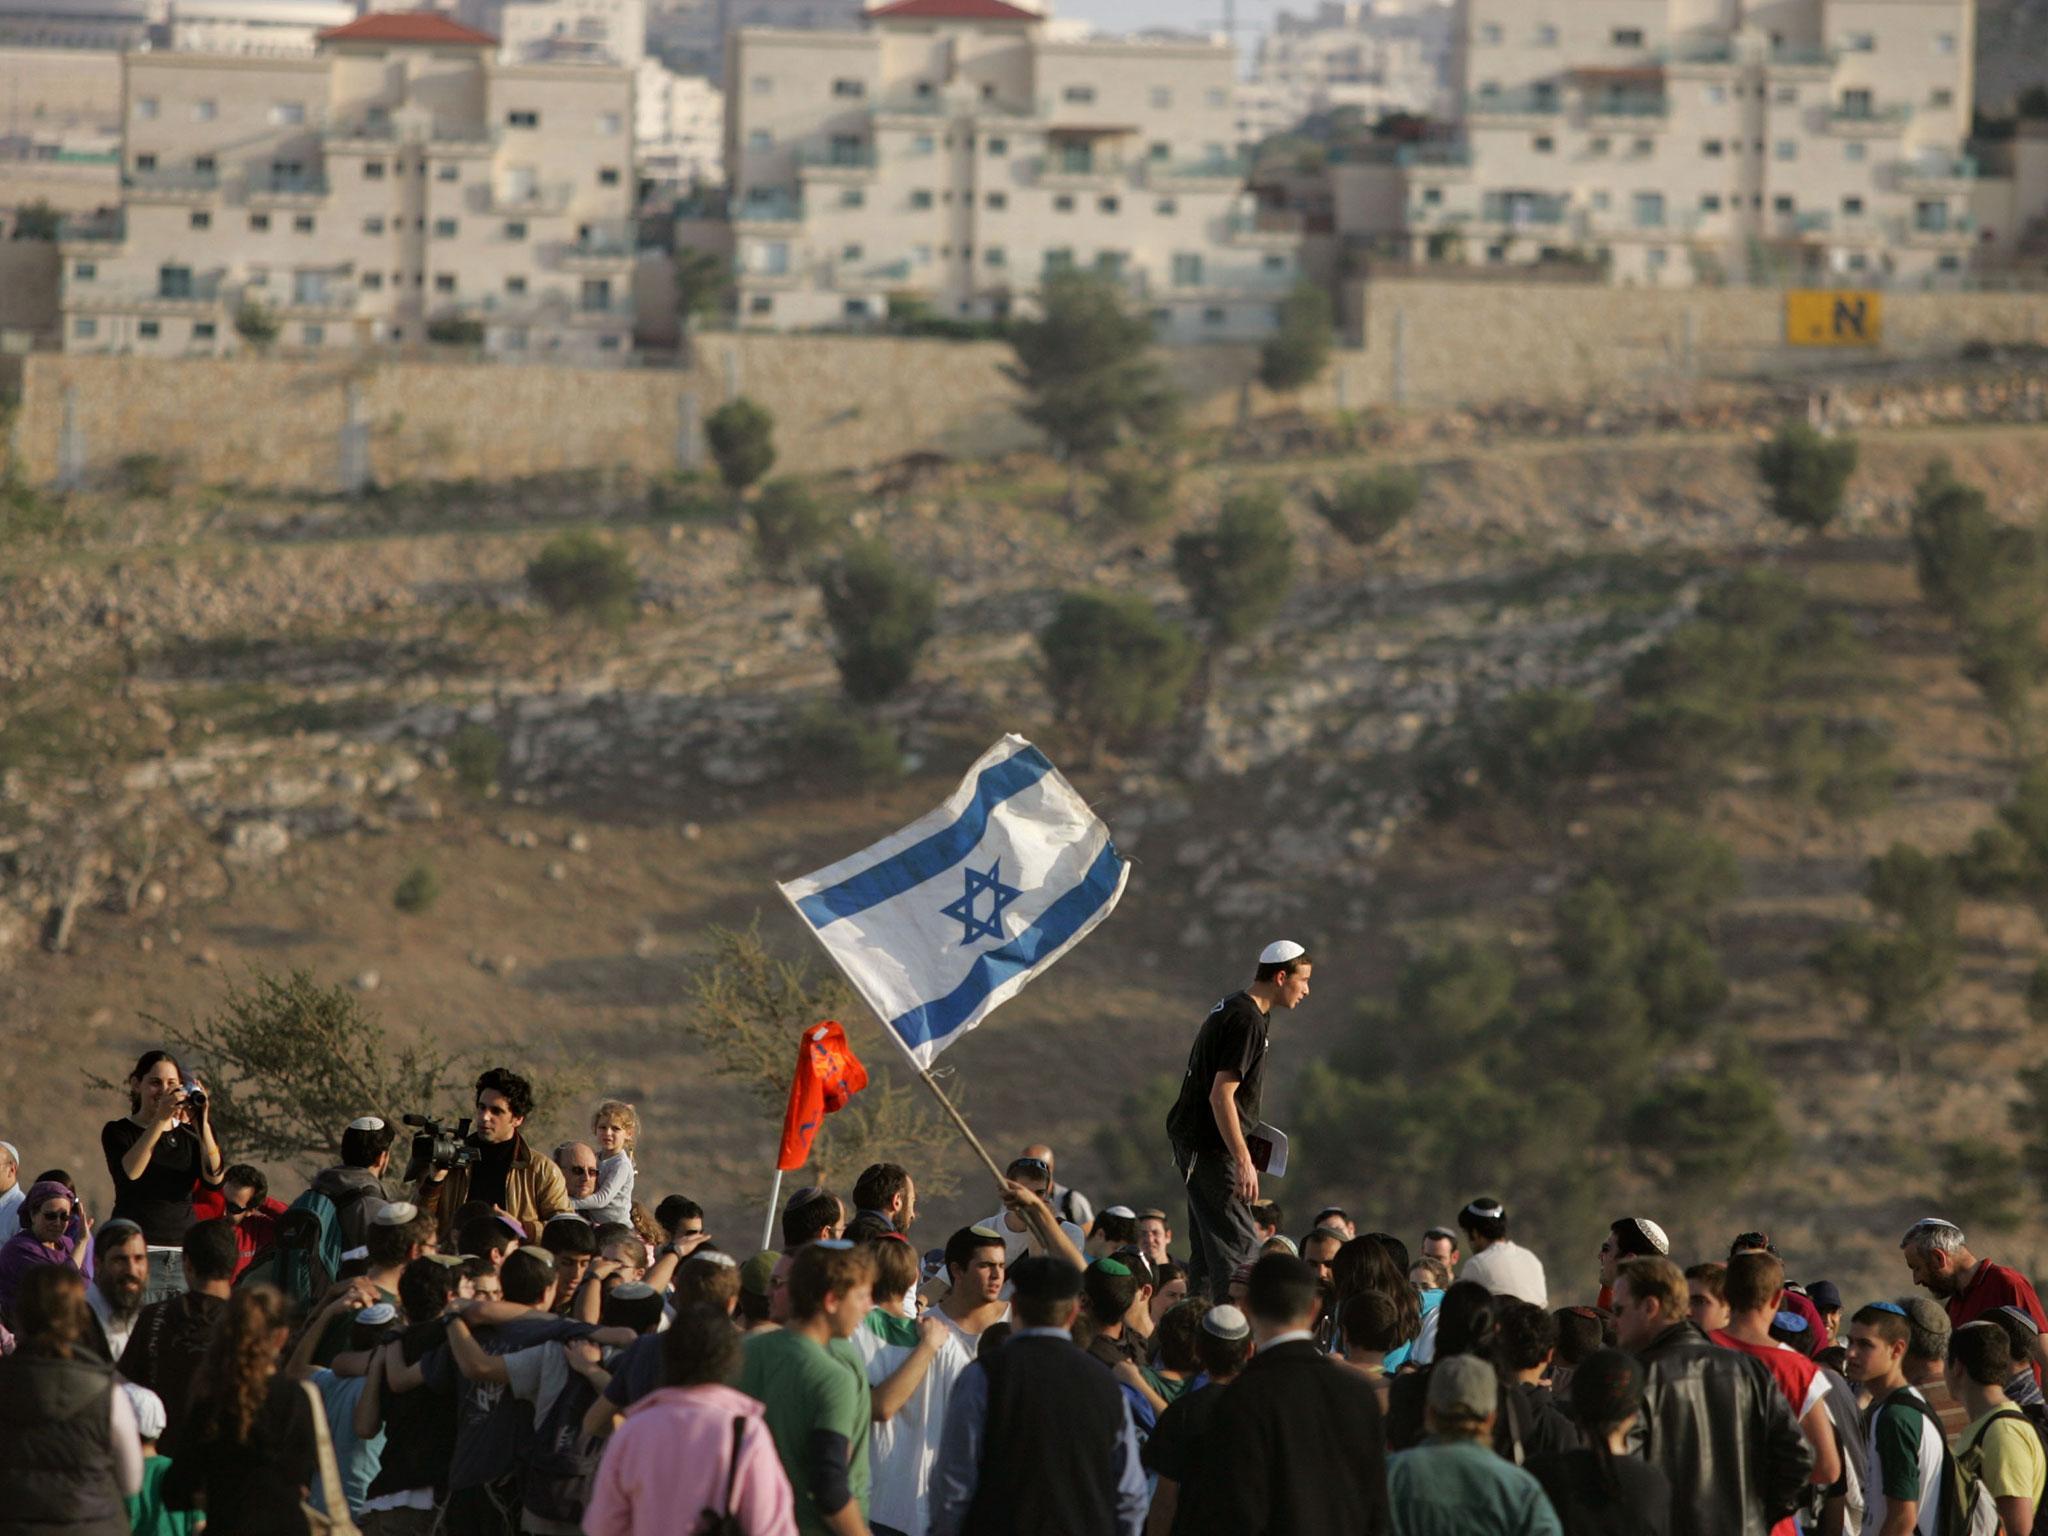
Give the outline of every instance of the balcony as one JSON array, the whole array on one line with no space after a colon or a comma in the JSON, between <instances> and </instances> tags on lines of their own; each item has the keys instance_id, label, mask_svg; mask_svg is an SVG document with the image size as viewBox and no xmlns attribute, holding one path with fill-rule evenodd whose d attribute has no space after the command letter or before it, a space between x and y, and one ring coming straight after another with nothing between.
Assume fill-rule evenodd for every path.
<instances>
[{"instance_id":1,"label":"balcony","mask_svg":"<svg viewBox=\"0 0 2048 1536\"><path fill-rule=\"evenodd\" d=\"M1090 192L1115 190L1129 183L1132 166L1120 161L1083 156L1071 157L1048 154L1030 161L1030 173L1033 184L1048 191Z\"/></svg>"},{"instance_id":2,"label":"balcony","mask_svg":"<svg viewBox=\"0 0 2048 1536\"><path fill-rule=\"evenodd\" d=\"M1662 50L1659 55L1662 62L1672 65L1707 67L1733 65L1741 61L1733 40L1723 38L1705 38L1701 39L1683 39Z\"/></svg>"},{"instance_id":3,"label":"balcony","mask_svg":"<svg viewBox=\"0 0 2048 1536\"><path fill-rule=\"evenodd\" d=\"M1461 178L1470 174L1472 159L1469 144L1423 142L1401 145L1396 151L1395 162L1415 181L1438 182Z\"/></svg>"},{"instance_id":4,"label":"balcony","mask_svg":"<svg viewBox=\"0 0 2048 1536\"><path fill-rule=\"evenodd\" d=\"M325 200L329 192L329 186L325 176L317 174L272 174L249 177L245 185L245 199L251 207L315 207Z\"/></svg>"},{"instance_id":5,"label":"balcony","mask_svg":"<svg viewBox=\"0 0 2048 1536\"><path fill-rule=\"evenodd\" d=\"M1822 47L1779 46L1772 49L1765 62L1768 68L1775 73L1810 72L1824 75L1832 72L1838 62L1839 56L1835 51Z\"/></svg>"},{"instance_id":6,"label":"balcony","mask_svg":"<svg viewBox=\"0 0 2048 1536\"><path fill-rule=\"evenodd\" d=\"M65 311L85 313L116 312L150 316L169 315L211 315L220 312L224 295L219 275L198 276L168 292L162 282L99 283L67 284L61 306Z\"/></svg>"},{"instance_id":7,"label":"balcony","mask_svg":"<svg viewBox=\"0 0 2048 1536\"><path fill-rule=\"evenodd\" d=\"M834 144L824 147L806 146L797 150L796 161L800 180L839 184L856 184L874 181L877 169L876 147L869 142L858 144Z\"/></svg>"},{"instance_id":8,"label":"balcony","mask_svg":"<svg viewBox=\"0 0 2048 1536\"><path fill-rule=\"evenodd\" d=\"M1179 163L1156 160L1143 161L1143 178L1147 186L1191 191L1212 190L1231 190L1243 184L1251 169L1247 159L1232 157L1212 157L1200 161Z\"/></svg>"},{"instance_id":9,"label":"balcony","mask_svg":"<svg viewBox=\"0 0 2048 1536\"><path fill-rule=\"evenodd\" d=\"M502 139L502 129L479 123L449 123L394 120L390 118L365 118L327 124L320 132L325 148L332 153L387 153L396 143L425 144L442 153L459 156L491 153Z\"/></svg>"},{"instance_id":10,"label":"balcony","mask_svg":"<svg viewBox=\"0 0 2048 1536\"><path fill-rule=\"evenodd\" d=\"M1922 223L1916 219L1902 219L1898 221L1897 243L1920 249L1967 250L1977 243L1977 229L1974 219L1966 214L1944 220L1939 224Z\"/></svg>"},{"instance_id":11,"label":"balcony","mask_svg":"<svg viewBox=\"0 0 2048 1536\"><path fill-rule=\"evenodd\" d=\"M1467 98L1466 116L1469 121L1492 126L1539 125L1562 114L1562 99L1554 90L1522 90L1482 94Z\"/></svg>"},{"instance_id":12,"label":"balcony","mask_svg":"<svg viewBox=\"0 0 2048 1536\"><path fill-rule=\"evenodd\" d=\"M886 124L892 119L912 124L926 124L952 115L953 110L942 96L935 93L929 96L897 96L876 101L869 108L870 115L877 123Z\"/></svg>"},{"instance_id":13,"label":"balcony","mask_svg":"<svg viewBox=\"0 0 2048 1536\"><path fill-rule=\"evenodd\" d=\"M1912 117L1912 107L1898 103L1879 105L1844 102L1829 109L1828 120L1830 132L1839 137L1889 137L1900 133Z\"/></svg>"},{"instance_id":14,"label":"balcony","mask_svg":"<svg viewBox=\"0 0 2048 1536\"><path fill-rule=\"evenodd\" d=\"M243 297L272 305L281 317L296 319L347 318L355 312L361 292L355 284L348 282L332 282L316 287L294 289L289 296L270 298L267 289L250 287L244 290Z\"/></svg>"},{"instance_id":15,"label":"balcony","mask_svg":"<svg viewBox=\"0 0 2048 1536\"><path fill-rule=\"evenodd\" d=\"M1584 98L1583 109L1587 127L1618 127L1632 129L1660 125L1670 111L1668 99L1661 94L1633 93L1604 93Z\"/></svg>"},{"instance_id":16,"label":"balcony","mask_svg":"<svg viewBox=\"0 0 2048 1536\"><path fill-rule=\"evenodd\" d=\"M1901 191L1916 194L1968 194L1979 175L1977 160L1968 156L1953 157L1936 155L1898 163L1895 168L1896 184Z\"/></svg>"},{"instance_id":17,"label":"balcony","mask_svg":"<svg viewBox=\"0 0 2048 1536\"><path fill-rule=\"evenodd\" d=\"M1512 232L1527 229L1547 230L1563 225L1568 218L1571 207L1566 197L1535 194L1489 194L1484 198L1477 223L1484 228Z\"/></svg>"},{"instance_id":18,"label":"balcony","mask_svg":"<svg viewBox=\"0 0 2048 1536\"><path fill-rule=\"evenodd\" d=\"M489 211L494 214L515 216L560 214L566 210L573 196L574 184L569 181L547 182L520 182L493 185L488 191Z\"/></svg>"},{"instance_id":19,"label":"balcony","mask_svg":"<svg viewBox=\"0 0 2048 1536\"><path fill-rule=\"evenodd\" d=\"M1262 209L1249 213L1233 213L1224 221L1224 243L1247 248L1285 250L1294 248L1304 233L1304 218L1299 212L1280 209Z\"/></svg>"},{"instance_id":20,"label":"balcony","mask_svg":"<svg viewBox=\"0 0 2048 1536\"><path fill-rule=\"evenodd\" d=\"M635 232L629 223L622 221L607 221L583 227L575 241L556 247L556 265L564 271L597 274L613 273L631 267L635 257L636 243Z\"/></svg>"},{"instance_id":21,"label":"balcony","mask_svg":"<svg viewBox=\"0 0 2048 1536\"><path fill-rule=\"evenodd\" d=\"M119 210L105 210L91 215L62 218L59 223L57 237L60 253L65 255L78 254L84 255L103 254L108 246L122 244L126 238L126 216Z\"/></svg>"},{"instance_id":22,"label":"balcony","mask_svg":"<svg viewBox=\"0 0 2048 1536\"><path fill-rule=\"evenodd\" d=\"M123 183L127 201L138 204L203 204L211 201L219 194L220 180L217 170L147 170L137 169L124 174Z\"/></svg>"},{"instance_id":23,"label":"balcony","mask_svg":"<svg viewBox=\"0 0 2048 1536\"><path fill-rule=\"evenodd\" d=\"M750 195L733 205L730 217L734 229L757 233L780 231L795 232L801 225L805 216L803 200L794 193L780 190L759 195Z\"/></svg>"}]
</instances>

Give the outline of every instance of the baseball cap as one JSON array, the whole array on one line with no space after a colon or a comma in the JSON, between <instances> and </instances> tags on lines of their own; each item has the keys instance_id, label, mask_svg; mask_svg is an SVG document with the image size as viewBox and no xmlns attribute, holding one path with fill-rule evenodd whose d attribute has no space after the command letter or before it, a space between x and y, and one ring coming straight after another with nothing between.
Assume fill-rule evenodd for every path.
<instances>
[{"instance_id":1,"label":"baseball cap","mask_svg":"<svg viewBox=\"0 0 2048 1536\"><path fill-rule=\"evenodd\" d=\"M1262 950L1259 959L1260 965L1273 965L1286 963L1296 959L1307 953L1304 946L1292 940L1278 940L1271 943Z\"/></svg>"},{"instance_id":2,"label":"baseball cap","mask_svg":"<svg viewBox=\"0 0 2048 1536\"><path fill-rule=\"evenodd\" d=\"M771 1295L771 1280L774 1269L782 1257L778 1251L768 1250L755 1255L740 1266L741 1289L747 1293L761 1298Z\"/></svg>"},{"instance_id":3,"label":"baseball cap","mask_svg":"<svg viewBox=\"0 0 2048 1536\"><path fill-rule=\"evenodd\" d=\"M1226 1303L1210 1308L1203 1316L1201 1325L1204 1331L1222 1339L1234 1341L1243 1339L1249 1335L1250 1329L1248 1321L1241 1309L1234 1305Z\"/></svg>"},{"instance_id":4,"label":"baseball cap","mask_svg":"<svg viewBox=\"0 0 2048 1536\"><path fill-rule=\"evenodd\" d=\"M1476 1356L1458 1355L1437 1362L1431 1371L1427 1395L1427 1406L1441 1416L1483 1421L1497 1410L1498 1380L1491 1365Z\"/></svg>"},{"instance_id":5,"label":"baseball cap","mask_svg":"<svg viewBox=\"0 0 2048 1536\"><path fill-rule=\"evenodd\" d=\"M1807 1296L1818 1312L1841 1312L1843 1305L1839 1288L1831 1281L1823 1280L1810 1283L1807 1288Z\"/></svg>"}]
</instances>

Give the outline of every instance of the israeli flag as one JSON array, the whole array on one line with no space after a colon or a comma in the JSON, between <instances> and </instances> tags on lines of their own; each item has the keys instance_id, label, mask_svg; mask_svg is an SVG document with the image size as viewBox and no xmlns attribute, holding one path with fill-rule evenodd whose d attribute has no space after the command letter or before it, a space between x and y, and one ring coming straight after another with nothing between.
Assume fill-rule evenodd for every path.
<instances>
[{"instance_id":1,"label":"israeli flag","mask_svg":"<svg viewBox=\"0 0 2048 1536\"><path fill-rule=\"evenodd\" d=\"M953 795L936 810L854 856L778 887L920 1069L1054 962L1109 915L1122 895L1129 869L1102 822L1038 748L1010 734L977 761Z\"/></svg>"}]
</instances>

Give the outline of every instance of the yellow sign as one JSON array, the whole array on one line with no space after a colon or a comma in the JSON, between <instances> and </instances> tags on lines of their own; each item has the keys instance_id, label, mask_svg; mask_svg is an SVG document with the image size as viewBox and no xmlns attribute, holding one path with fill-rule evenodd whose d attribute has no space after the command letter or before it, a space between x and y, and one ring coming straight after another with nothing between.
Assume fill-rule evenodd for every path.
<instances>
[{"instance_id":1,"label":"yellow sign","mask_svg":"<svg viewBox=\"0 0 2048 1536\"><path fill-rule=\"evenodd\" d=\"M1882 293L1872 291L1797 290L1786 293L1786 339L1789 345L1820 347L1872 347L1882 343Z\"/></svg>"}]
</instances>

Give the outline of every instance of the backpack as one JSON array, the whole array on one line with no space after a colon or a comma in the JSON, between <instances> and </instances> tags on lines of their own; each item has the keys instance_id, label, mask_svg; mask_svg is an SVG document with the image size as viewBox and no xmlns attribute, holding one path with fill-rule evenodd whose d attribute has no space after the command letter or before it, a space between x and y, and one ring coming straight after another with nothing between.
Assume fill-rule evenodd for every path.
<instances>
[{"instance_id":1,"label":"backpack","mask_svg":"<svg viewBox=\"0 0 2048 1536\"><path fill-rule=\"evenodd\" d=\"M745 1536L745 1528L732 1507L737 1485L740 1458L747 1420L741 1416L733 1419L733 1440L726 1487L721 1510L715 1511L708 1508L701 1513L695 1530L698 1536Z\"/></svg>"},{"instance_id":2,"label":"backpack","mask_svg":"<svg viewBox=\"0 0 2048 1536\"><path fill-rule=\"evenodd\" d=\"M2002 1521L1994 1499L1978 1475L1964 1476L1957 1456L1943 1439L1942 1502L1937 1528L1941 1536L2002 1536ZM1932 1407L1903 1388L1886 1399L1877 1411L1896 1402L1917 1411L1940 1432L1939 1420ZM2002 1409L1990 1416L1962 1454L1967 1455L1976 1450L1993 1423L2009 1417L2026 1423L2026 1416L2017 1409Z\"/></svg>"},{"instance_id":3,"label":"backpack","mask_svg":"<svg viewBox=\"0 0 2048 1536\"><path fill-rule=\"evenodd\" d=\"M301 1310L316 1303L334 1282L340 1270L343 1250L339 1221L342 1212L353 1207L369 1190L350 1189L339 1202L311 1187L299 1196L278 1220L276 1242L270 1253L245 1271L239 1283L246 1284L261 1280L274 1285L283 1293L288 1306Z\"/></svg>"},{"instance_id":4,"label":"backpack","mask_svg":"<svg viewBox=\"0 0 2048 1536\"><path fill-rule=\"evenodd\" d=\"M603 1449L603 1441L594 1441L586 1454L581 1448L583 1418L597 1398L597 1391L585 1377L573 1371L537 1427L520 1476L520 1499L526 1511L539 1519L567 1523L581 1523Z\"/></svg>"}]
</instances>

